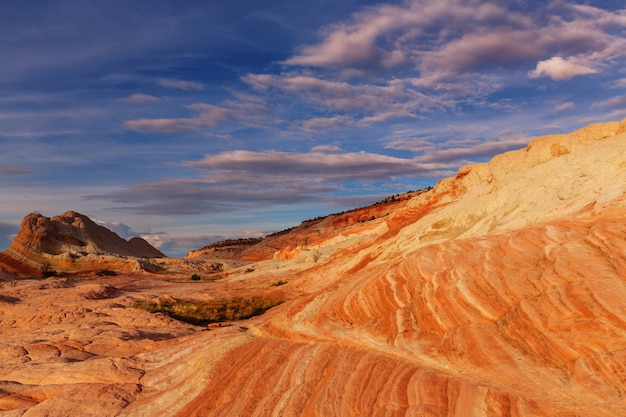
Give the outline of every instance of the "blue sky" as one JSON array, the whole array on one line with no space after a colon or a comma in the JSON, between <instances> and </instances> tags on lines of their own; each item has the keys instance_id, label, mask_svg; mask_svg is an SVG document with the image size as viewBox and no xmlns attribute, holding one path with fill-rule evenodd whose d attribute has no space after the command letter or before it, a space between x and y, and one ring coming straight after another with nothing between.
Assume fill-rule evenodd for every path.
<instances>
[{"instance_id":1,"label":"blue sky","mask_svg":"<svg viewBox=\"0 0 626 417\"><path fill-rule=\"evenodd\" d=\"M222 1L140 0L136 1L42 0L35 2L3 0L0 5L0 251L8 246L24 215L36 210L49 217L72 209L94 218L126 237L140 234L168 254L177 256L221 238L257 236L296 225L302 220L371 203L386 196L432 185L467 163L487 160L495 154L522 147L534 136L571 131L590 123L626 118L626 5L617 1L490 1L472 0L342 1L242 0Z\"/></svg>"}]
</instances>

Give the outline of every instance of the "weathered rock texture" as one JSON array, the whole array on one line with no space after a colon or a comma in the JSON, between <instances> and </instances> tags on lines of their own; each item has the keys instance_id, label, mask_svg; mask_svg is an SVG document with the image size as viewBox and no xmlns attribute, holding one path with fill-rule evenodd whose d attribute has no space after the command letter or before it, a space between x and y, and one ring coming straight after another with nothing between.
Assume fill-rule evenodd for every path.
<instances>
[{"instance_id":1,"label":"weathered rock texture","mask_svg":"<svg viewBox=\"0 0 626 417\"><path fill-rule=\"evenodd\" d=\"M388 198L372 205L309 220L303 221L299 226L269 235L262 239L246 239L221 241L189 253L185 258L220 259L229 259L253 262L274 259L291 259L301 253L303 249L312 246L316 246L346 233L350 226L359 225L355 230L359 233L366 229L369 223L382 217L388 217L405 208L411 198L421 194L429 190L422 190L400 194Z\"/></svg>"},{"instance_id":2,"label":"weathered rock texture","mask_svg":"<svg viewBox=\"0 0 626 417\"><path fill-rule=\"evenodd\" d=\"M473 416L558 417L619 416L626 414L626 122L591 126L572 134L537 138L525 149L498 156L488 163L469 166L386 215L333 228L325 240L285 241L274 250L290 260L270 259L233 268L218 281L192 283L149 274L103 278L90 276L40 281L5 281L0 288L0 409L7 416L31 416L371 416L462 417ZM131 307L138 301L174 298L201 299L278 294L289 301L253 319L209 330L184 324ZM301 238L325 235L306 229Z\"/></svg>"},{"instance_id":3,"label":"weathered rock texture","mask_svg":"<svg viewBox=\"0 0 626 417\"><path fill-rule=\"evenodd\" d=\"M68 270L87 269L95 267L139 267L139 261L124 258L152 258L165 256L142 238L134 237L127 241L105 227L98 225L86 216L69 210L62 215L49 218L37 213L31 213L23 219L20 232L16 236L8 250L0 254L0 266L4 265L6 269L22 272L30 272L39 271L44 264L60 270Z\"/></svg>"},{"instance_id":4,"label":"weathered rock texture","mask_svg":"<svg viewBox=\"0 0 626 417\"><path fill-rule=\"evenodd\" d=\"M212 244L191 252L186 255L185 258L194 259L200 258L205 259L239 259L242 252L256 245L263 240L259 238L250 238L248 239L233 239L216 242Z\"/></svg>"}]
</instances>

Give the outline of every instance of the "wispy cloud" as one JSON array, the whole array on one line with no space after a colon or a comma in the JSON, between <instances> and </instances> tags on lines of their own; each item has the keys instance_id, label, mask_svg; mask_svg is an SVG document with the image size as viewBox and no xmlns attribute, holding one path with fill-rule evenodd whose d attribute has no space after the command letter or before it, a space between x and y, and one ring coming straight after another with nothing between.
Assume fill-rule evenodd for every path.
<instances>
[{"instance_id":1,"label":"wispy cloud","mask_svg":"<svg viewBox=\"0 0 626 417\"><path fill-rule=\"evenodd\" d=\"M300 126L300 129L306 132L311 132L315 133L324 132L330 130L336 130L342 128L351 123L350 119L345 116L332 116L334 117L320 118L315 118L304 121Z\"/></svg>"},{"instance_id":2,"label":"wispy cloud","mask_svg":"<svg viewBox=\"0 0 626 417\"><path fill-rule=\"evenodd\" d=\"M330 194L341 190L343 181L389 181L398 176L427 177L439 175L447 166L433 161L421 163L412 159L405 159L364 152L342 153L336 148L326 147L303 153L271 151L261 152L238 150L207 156L200 160L186 162L185 166L199 170L200 179L170 179L158 182L136 184L125 190L105 194L89 196L85 198L110 200L126 208L140 213L159 214L194 214L210 212L225 212L283 204L295 205L304 202L319 202L330 198Z\"/></svg>"},{"instance_id":3,"label":"wispy cloud","mask_svg":"<svg viewBox=\"0 0 626 417\"><path fill-rule=\"evenodd\" d=\"M592 104L592 108L598 108L603 109L615 107L626 107L626 95L621 95L610 98L604 101L598 102Z\"/></svg>"},{"instance_id":4,"label":"wispy cloud","mask_svg":"<svg viewBox=\"0 0 626 417\"><path fill-rule=\"evenodd\" d=\"M201 83L192 81L173 79L159 79L157 82L160 86L168 88L183 90L187 91L196 90L203 90L205 86Z\"/></svg>"},{"instance_id":5,"label":"wispy cloud","mask_svg":"<svg viewBox=\"0 0 626 417\"><path fill-rule=\"evenodd\" d=\"M442 143L436 140L421 138L404 138L392 140L387 144L387 148L401 150L407 150L419 154L414 160L419 163L429 163L446 164L450 167L458 166L465 163L487 158L496 154L525 147L531 139L525 135L512 131L508 130L500 132L498 139L492 140L463 139L449 140Z\"/></svg>"},{"instance_id":6,"label":"wispy cloud","mask_svg":"<svg viewBox=\"0 0 626 417\"><path fill-rule=\"evenodd\" d=\"M16 165L0 165L0 178L13 176L27 174L33 171L29 168L25 167Z\"/></svg>"},{"instance_id":7,"label":"wispy cloud","mask_svg":"<svg viewBox=\"0 0 626 417\"><path fill-rule=\"evenodd\" d=\"M281 130L287 135L296 131L316 133L366 127L403 120L417 120L468 107L510 108L510 103L493 101L493 94L507 87L543 77L559 81L606 72L617 60L626 57L626 40L620 34L626 26L623 13L558 1L537 5L533 10L476 0L407 0L399 4L383 4L363 8L342 21L329 24L319 31L319 41L299 46L293 55L282 61L282 72L248 73L240 78L252 91L230 89L232 97L213 104L197 103L185 107L198 113L195 117L175 118L136 119L125 122L130 129L166 133L218 128L228 122ZM164 78L157 81L161 86L190 90L202 88L190 81Z\"/></svg>"},{"instance_id":8,"label":"wispy cloud","mask_svg":"<svg viewBox=\"0 0 626 417\"><path fill-rule=\"evenodd\" d=\"M441 105L434 99L421 95L410 89L410 82L394 80L379 85L367 84L351 84L347 82L328 80L312 76L306 76L294 74L283 74L279 76L263 74L257 75L250 74L243 79L258 90L281 90L298 96L332 110L359 112L373 112L381 108L386 108L395 103L402 103L397 106L407 105L413 108L421 107L425 108L429 105Z\"/></svg>"},{"instance_id":9,"label":"wispy cloud","mask_svg":"<svg viewBox=\"0 0 626 417\"><path fill-rule=\"evenodd\" d=\"M412 79L394 79L377 84L351 83L343 81L328 80L309 75L300 75L293 73L284 73L280 75L258 74L250 74L244 77L244 81L260 92L279 91L290 94L295 99L303 100L327 110L353 114L356 119L366 117L368 122L372 122L378 115L385 114L378 120L387 120L394 117L404 117L419 112L430 112L441 111L454 107L455 102L444 97L426 95L414 87ZM346 117L342 119L335 119L335 123L340 120L346 121Z\"/></svg>"},{"instance_id":10,"label":"wispy cloud","mask_svg":"<svg viewBox=\"0 0 626 417\"><path fill-rule=\"evenodd\" d=\"M198 130L204 128L213 128L233 117L237 116L232 110L204 103L195 103L184 107L196 112L198 116L187 118L140 119L130 120L124 122L125 126L132 130L165 133L177 133Z\"/></svg>"},{"instance_id":11,"label":"wispy cloud","mask_svg":"<svg viewBox=\"0 0 626 417\"><path fill-rule=\"evenodd\" d=\"M342 151L342 148L338 146L334 145L320 145L312 148L311 149L312 152L331 153L338 153Z\"/></svg>"},{"instance_id":12,"label":"wispy cloud","mask_svg":"<svg viewBox=\"0 0 626 417\"><path fill-rule=\"evenodd\" d=\"M162 100L158 97L152 95L146 94L137 93L131 95L125 99L126 101L135 102L157 102Z\"/></svg>"},{"instance_id":13,"label":"wispy cloud","mask_svg":"<svg viewBox=\"0 0 626 417\"><path fill-rule=\"evenodd\" d=\"M186 162L186 165L195 168L235 172L257 173L261 175L280 177L282 178L307 176L327 180L353 180L384 179L399 175L418 175L426 173L425 167L421 167L411 160L364 152L348 153L333 153L319 152L295 153L274 151L258 152L239 150L213 155L209 155L199 161Z\"/></svg>"},{"instance_id":14,"label":"wispy cloud","mask_svg":"<svg viewBox=\"0 0 626 417\"><path fill-rule=\"evenodd\" d=\"M626 78L622 78L622 79L617 80L614 82L614 86L617 88L626 88Z\"/></svg>"},{"instance_id":15,"label":"wispy cloud","mask_svg":"<svg viewBox=\"0 0 626 417\"><path fill-rule=\"evenodd\" d=\"M579 75L584 67L590 72L589 62L571 62L574 56L580 61L596 56L613 57L626 55L618 50L624 40L608 30L626 26L624 15L610 12L589 6L574 5L562 2L549 4L535 13L517 12L492 3L461 0L446 0L435 2L420 0L412 0L399 5L383 5L369 8L352 16L349 21L326 26L320 33L322 39L318 44L301 46L298 53L285 61L286 65L324 68L376 70L410 64L421 71L422 76L428 77L438 73L447 75L550 56L559 50L568 55L562 61L549 61L545 71L554 71L557 64L568 66L567 75L575 69ZM553 15L549 20L541 18L542 14ZM544 64L537 71L542 71Z\"/></svg>"},{"instance_id":16,"label":"wispy cloud","mask_svg":"<svg viewBox=\"0 0 626 417\"><path fill-rule=\"evenodd\" d=\"M624 67L626 60L626 13L618 2L574 1L407 0L388 2L335 2L332 11L313 1L263 3L241 0L223 7L197 2L158 1L146 8L143 3L115 1L115 7L87 1L70 10L60 6L63 0L51 0L34 9L13 1L0 15L2 94L0 101L0 179L7 204L19 211L24 207L87 207L102 217L104 209L145 222L146 214L195 214L211 212L220 221L236 212L239 220L262 210L273 213L280 204L299 210L348 200L355 201L427 183L456 171L459 165L525 146L529 138L555 128L561 133L589 123L624 116ZM162 243L171 236L159 232L145 235ZM95 200L79 199L90 193Z\"/></svg>"},{"instance_id":17,"label":"wispy cloud","mask_svg":"<svg viewBox=\"0 0 626 417\"><path fill-rule=\"evenodd\" d=\"M318 185L313 181L295 178L288 182L278 183L274 181L270 183L258 180L252 173L246 176L239 175L235 177L215 176L211 179L170 179L157 182L135 184L124 190L98 195L85 195L86 199L108 200L116 204L117 209L143 214L188 215L207 213L228 213L279 204L295 205L316 200L318 193L337 191L337 186Z\"/></svg>"},{"instance_id":18,"label":"wispy cloud","mask_svg":"<svg viewBox=\"0 0 626 417\"><path fill-rule=\"evenodd\" d=\"M460 146L454 146L454 143L449 143L450 147L445 149L441 149L424 156L418 159L427 162L432 161L454 163L454 165L464 161L469 162L478 158L487 158L495 154L522 148L528 143L529 139L525 137L519 140L508 141L478 142L471 146Z\"/></svg>"},{"instance_id":19,"label":"wispy cloud","mask_svg":"<svg viewBox=\"0 0 626 417\"><path fill-rule=\"evenodd\" d=\"M576 107L574 103L572 102L566 102L555 106L555 110L558 114L559 113L574 109Z\"/></svg>"},{"instance_id":20,"label":"wispy cloud","mask_svg":"<svg viewBox=\"0 0 626 417\"><path fill-rule=\"evenodd\" d=\"M192 117L179 118L134 119L125 121L124 124L127 128L138 131L166 133L178 133L188 131L196 131L204 129L213 129L226 122L233 120L251 126L262 124L268 117L268 109L263 98L241 93L235 93L233 97L222 102L220 106L206 103L195 103L183 106L196 114Z\"/></svg>"},{"instance_id":21,"label":"wispy cloud","mask_svg":"<svg viewBox=\"0 0 626 417\"><path fill-rule=\"evenodd\" d=\"M163 119L143 119L129 120L124 122L125 126L133 130L140 131L164 133L176 133L188 131L190 130L190 119L169 119L165 118Z\"/></svg>"}]
</instances>

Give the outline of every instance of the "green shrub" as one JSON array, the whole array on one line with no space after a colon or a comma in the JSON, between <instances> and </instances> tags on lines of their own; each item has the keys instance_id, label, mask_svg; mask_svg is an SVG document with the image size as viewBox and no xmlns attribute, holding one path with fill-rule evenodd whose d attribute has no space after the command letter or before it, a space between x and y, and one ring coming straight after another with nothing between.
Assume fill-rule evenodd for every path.
<instances>
[{"instance_id":1,"label":"green shrub","mask_svg":"<svg viewBox=\"0 0 626 417\"><path fill-rule=\"evenodd\" d=\"M102 269L96 272L97 277L98 276L115 276L118 274L114 271L109 269Z\"/></svg>"},{"instance_id":2,"label":"green shrub","mask_svg":"<svg viewBox=\"0 0 626 417\"><path fill-rule=\"evenodd\" d=\"M197 274L194 273L191 277L191 280L196 281L202 280L201 279L201 277Z\"/></svg>"},{"instance_id":3,"label":"green shrub","mask_svg":"<svg viewBox=\"0 0 626 417\"><path fill-rule=\"evenodd\" d=\"M202 301L180 301L169 303L158 303L154 302L140 303L134 306L154 313L159 312L181 321L197 325L205 325L211 323L245 319L262 314L269 309L284 302L284 300L258 297L253 297L248 299L240 297L230 299Z\"/></svg>"}]
</instances>

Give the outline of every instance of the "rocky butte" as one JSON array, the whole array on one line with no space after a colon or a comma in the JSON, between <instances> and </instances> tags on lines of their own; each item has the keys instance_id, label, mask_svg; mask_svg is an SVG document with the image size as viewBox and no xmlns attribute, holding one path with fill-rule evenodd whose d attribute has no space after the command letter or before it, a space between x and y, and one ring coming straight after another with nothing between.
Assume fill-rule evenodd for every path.
<instances>
[{"instance_id":1,"label":"rocky butte","mask_svg":"<svg viewBox=\"0 0 626 417\"><path fill-rule=\"evenodd\" d=\"M390 199L377 205L305 222L295 228L255 242L233 242L193 252L183 259L165 258L144 244L122 243L101 229L83 236L90 222L76 213L63 214L57 221L29 214L14 244L1 256L0 322L0 416L405 416L428 417L506 416L612 417L626 415L626 121L591 125L573 133L535 138L526 148L496 156L490 162L462 167L455 177L442 180L434 188ZM249 307L253 300L279 300L283 302L249 318L216 324L193 325L174 318L227 299ZM34 275L46 263L54 267L57 275L44 280Z\"/></svg>"},{"instance_id":2,"label":"rocky butte","mask_svg":"<svg viewBox=\"0 0 626 417\"><path fill-rule=\"evenodd\" d=\"M4 262L8 270L35 273L44 264L56 269L69 270L110 267L124 269L141 269L141 264L136 258L156 258L165 256L142 238L134 237L127 241L104 227L97 224L86 216L72 211L69 211L61 215L49 218L33 212L23 219L20 230L8 250L0 254L0 262Z\"/></svg>"}]
</instances>

